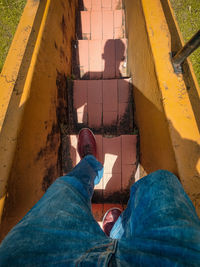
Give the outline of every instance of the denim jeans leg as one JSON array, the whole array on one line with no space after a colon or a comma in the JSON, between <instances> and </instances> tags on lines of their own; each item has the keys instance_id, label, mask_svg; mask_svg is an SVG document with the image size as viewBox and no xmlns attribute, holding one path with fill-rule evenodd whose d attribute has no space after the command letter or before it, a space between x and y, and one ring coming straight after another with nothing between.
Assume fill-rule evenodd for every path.
<instances>
[{"instance_id":1,"label":"denim jeans leg","mask_svg":"<svg viewBox=\"0 0 200 267\"><path fill-rule=\"evenodd\" d=\"M124 265L127 262L137 265L148 266L152 264L155 266L171 266L185 264L189 266L197 266L200 262L200 221L197 215L194 207L191 201L185 192L177 177L168 171L159 170L141 179L132 186L130 197L126 210L123 212L111 231L111 237L119 240L118 245L118 249L116 255ZM127 250L127 254L122 252Z\"/></svg>"},{"instance_id":2,"label":"denim jeans leg","mask_svg":"<svg viewBox=\"0 0 200 267\"><path fill-rule=\"evenodd\" d=\"M98 262L104 264L109 258L115 244L111 239L107 238L93 217L91 210L91 204L90 200L93 192L94 184L101 180L103 172L103 166L92 156L87 156L67 175L59 178L52 184L44 195L40 200L14 228L9 233L0 246L0 266L17 266L28 265L36 266L57 265L74 266L78 263L82 262L87 262L94 265Z\"/></svg>"}]
</instances>

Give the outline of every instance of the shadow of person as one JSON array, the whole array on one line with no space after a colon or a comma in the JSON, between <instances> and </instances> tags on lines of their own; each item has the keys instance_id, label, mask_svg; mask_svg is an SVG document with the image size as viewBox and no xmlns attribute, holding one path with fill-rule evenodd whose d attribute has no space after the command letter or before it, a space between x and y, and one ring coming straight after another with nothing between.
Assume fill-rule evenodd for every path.
<instances>
[{"instance_id":1,"label":"shadow of person","mask_svg":"<svg viewBox=\"0 0 200 267\"><path fill-rule=\"evenodd\" d=\"M123 77L127 77L127 73L126 68L127 64L126 59L126 40L116 39L107 39L109 40L95 41L89 41L88 43L89 53L88 64L82 60L82 50L78 51L77 60L78 60L77 65L80 66L78 73L75 73L75 77L78 79L88 79L92 80L101 79L118 79Z\"/></svg>"},{"instance_id":2,"label":"shadow of person","mask_svg":"<svg viewBox=\"0 0 200 267\"><path fill-rule=\"evenodd\" d=\"M84 63L83 59L82 50L77 47L76 52L80 51L76 59L76 71L75 76L77 80L74 83L74 106L75 122L77 132L84 127L89 127L96 134L101 134L108 133L114 136L122 134L126 134L133 130L133 99L129 81L123 77L127 78L126 63L126 41L119 39L110 39L102 42L100 47L98 41L89 41L89 55L88 64ZM120 145L120 150L116 149L111 145L111 151L103 151L103 158L101 161L103 165L106 165L106 155L112 158L109 169L105 171L103 187L103 191L108 195L114 192L119 196L122 190L121 163L121 143ZM108 87L104 88L104 82L98 88L89 86L85 90L86 83L96 85L95 81L102 80L114 80L116 81L116 91L112 90L115 88ZM114 92L111 100L109 95L106 91ZM105 194L100 190L99 195ZM100 124L99 126L98 119L100 115ZM109 117L113 115L113 121ZM92 108L92 112L90 112L91 106Z\"/></svg>"}]
</instances>

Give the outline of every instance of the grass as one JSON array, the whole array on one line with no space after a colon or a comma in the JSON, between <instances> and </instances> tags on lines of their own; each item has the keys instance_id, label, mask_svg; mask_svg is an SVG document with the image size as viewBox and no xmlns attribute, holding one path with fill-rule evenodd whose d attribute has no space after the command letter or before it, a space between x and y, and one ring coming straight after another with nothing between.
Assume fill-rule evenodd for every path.
<instances>
[{"instance_id":1,"label":"grass","mask_svg":"<svg viewBox=\"0 0 200 267\"><path fill-rule=\"evenodd\" d=\"M170 0L175 13L176 18L184 40L186 43L200 28L200 1L198 0ZM190 59L192 63L199 85L200 83L200 46L196 51L191 54Z\"/></svg>"},{"instance_id":2,"label":"grass","mask_svg":"<svg viewBox=\"0 0 200 267\"><path fill-rule=\"evenodd\" d=\"M15 32L19 21L23 10L26 3L26 0L0 0L0 73L1 71L8 52L10 46Z\"/></svg>"}]
</instances>

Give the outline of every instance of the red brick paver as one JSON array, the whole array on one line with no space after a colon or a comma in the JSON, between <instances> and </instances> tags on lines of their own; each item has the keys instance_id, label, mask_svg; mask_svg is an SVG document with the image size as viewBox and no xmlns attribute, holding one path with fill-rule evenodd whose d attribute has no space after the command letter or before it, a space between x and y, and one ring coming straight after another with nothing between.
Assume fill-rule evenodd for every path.
<instances>
[{"instance_id":1,"label":"red brick paver","mask_svg":"<svg viewBox=\"0 0 200 267\"><path fill-rule=\"evenodd\" d=\"M102 121L102 81L100 80L94 80L92 81L88 81L88 126L92 128L97 127L95 128L101 127Z\"/></svg>"},{"instance_id":2,"label":"red brick paver","mask_svg":"<svg viewBox=\"0 0 200 267\"><path fill-rule=\"evenodd\" d=\"M83 0L84 11L85 10L91 10L92 8L92 0Z\"/></svg>"},{"instance_id":3,"label":"red brick paver","mask_svg":"<svg viewBox=\"0 0 200 267\"><path fill-rule=\"evenodd\" d=\"M101 40L102 38L103 25L102 24L102 12L98 11L92 11L91 14L91 39L96 40Z\"/></svg>"},{"instance_id":4,"label":"red brick paver","mask_svg":"<svg viewBox=\"0 0 200 267\"><path fill-rule=\"evenodd\" d=\"M115 78L115 71L116 67L115 56L115 40L103 40L102 43L102 56L103 60L102 65L103 75L103 79Z\"/></svg>"},{"instance_id":5,"label":"red brick paver","mask_svg":"<svg viewBox=\"0 0 200 267\"><path fill-rule=\"evenodd\" d=\"M82 11L81 14L81 25L82 35L83 39L91 39L91 27L90 12L86 11Z\"/></svg>"},{"instance_id":6,"label":"red brick paver","mask_svg":"<svg viewBox=\"0 0 200 267\"><path fill-rule=\"evenodd\" d=\"M77 113L77 122L87 124L87 112L88 114L87 106L88 100L87 102L88 96L88 87L87 80L83 80L83 81L76 80L75 82L74 80L74 108L76 109Z\"/></svg>"},{"instance_id":7,"label":"red brick paver","mask_svg":"<svg viewBox=\"0 0 200 267\"><path fill-rule=\"evenodd\" d=\"M121 136L122 140L122 164L136 164L136 150L137 136L135 135L123 135Z\"/></svg>"},{"instance_id":8,"label":"red brick paver","mask_svg":"<svg viewBox=\"0 0 200 267\"><path fill-rule=\"evenodd\" d=\"M112 9L114 10L118 9L117 10L122 8L122 0L112 0Z\"/></svg>"},{"instance_id":9,"label":"red brick paver","mask_svg":"<svg viewBox=\"0 0 200 267\"><path fill-rule=\"evenodd\" d=\"M81 21L79 22L80 26L80 30L82 34L82 39L106 40L125 38L124 11L122 10L104 10L102 11L81 11L81 15L80 17Z\"/></svg>"},{"instance_id":10,"label":"red brick paver","mask_svg":"<svg viewBox=\"0 0 200 267\"><path fill-rule=\"evenodd\" d=\"M74 81L73 99L76 123L82 127L82 124L94 129L94 131L99 132L110 129L118 129L116 133L121 130L122 124L128 123L126 119L132 118L131 103L131 93L130 80L122 77L127 77L127 39L125 39L125 16L122 4L122 0L83 0L83 5L80 9L85 11L81 11L80 20L77 29L81 30L82 40L78 41L73 52L73 57L76 61L73 67L73 72L77 80ZM109 136L95 135L97 146L97 158L104 166L104 175L99 184L95 186L96 196L111 197L114 192L116 197L129 188L134 181L136 169L136 150L137 136L133 135L125 135L117 136L113 131L113 135ZM119 204L92 204L93 215L100 224L104 214L108 209ZM81 160L77 152L77 135L71 135L70 140L71 144L70 149L71 158L74 166Z\"/></svg>"},{"instance_id":11,"label":"red brick paver","mask_svg":"<svg viewBox=\"0 0 200 267\"><path fill-rule=\"evenodd\" d=\"M79 40L78 47L77 46L78 50L78 58L79 62L77 62L80 67L80 77L82 77L89 72L89 44L88 40Z\"/></svg>"},{"instance_id":12,"label":"red brick paver","mask_svg":"<svg viewBox=\"0 0 200 267\"><path fill-rule=\"evenodd\" d=\"M122 10L115 10L114 13L114 38L117 39L126 37L124 35L125 30L124 21L124 11Z\"/></svg>"},{"instance_id":13,"label":"red brick paver","mask_svg":"<svg viewBox=\"0 0 200 267\"><path fill-rule=\"evenodd\" d=\"M104 10L116 10L122 9L122 0L83 0L83 4L84 10L99 10L97 11Z\"/></svg>"},{"instance_id":14,"label":"red brick paver","mask_svg":"<svg viewBox=\"0 0 200 267\"><path fill-rule=\"evenodd\" d=\"M115 43L116 62L116 77L126 77L127 75L127 39L117 39Z\"/></svg>"},{"instance_id":15,"label":"red brick paver","mask_svg":"<svg viewBox=\"0 0 200 267\"><path fill-rule=\"evenodd\" d=\"M117 84L117 80L104 80L103 83L103 123L105 126L115 124L117 124L118 106L118 99Z\"/></svg>"},{"instance_id":16,"label":"red brick paver","mask_svg":"<svg viewBox=\"0 0 200 267\"><path fill-rule=\"evenodd\" d=\"M118 79L118 89L119 103L127 103L129 102L130 86L130 80L129 78L127 79Z\"/></svg>"},{"instance_id":17,"label":"red brick paver","mask_svg":"<svg viewBox=\"0 0 200 267\"><path fill-rule=\"evenodd\" d=\"M92 0L92 10L97 11L95 10L100 11L102 6L101 0Z\"/></svg>"},{"instance_id":18,"label":"red brick paver","mask_svg":"<svg viewBox=\"0 0 200 267\"><path fill-rule=\"evenodd\" d=\"M124 135L116 137L103 137L100 135L95 135L96 139L97 147L97 159L103 164L104 168L104 174L102 179L99 185L95 186L95 190L103 190L104 197L111 195L115 192L120 192L126 189L130 186L130 182L134 181L134 176L136 169L136 147L137 135ZM70 153L71 158L73 162L73 166L79 163L80 159L77 150L77 135L70 135L71 148Z\"/></svg>"},{"instance_id":19,"label":"red brick paver","mask_svg":"<svg viewBox=\"0 0 200 267\"><path fill-rule=\"evenodd\" d=\"M74 81L74 108L76 112L78 119L77 123L83 123L87 124L88 121L88 126L97 129L102 126L118 125L121 119L125 116L130 116L129 112L132 112L128 107L130 99L129 100L130 93L131 87L130 89L129 79L112 79L108 80L78 80Z\"/></svg>"},{"instance_id":20,"label":"red brick paver","mask_svg":"<svg viewBox=\"0 0 200 267\"><path fill-rule=\"evenodd\" d=\"M79 54L76 58L76 65L80 67L80 78L85 79L100 79L103 77L103 79L111 79L123 77L127 77L127 67L126 69L127 61L127 39L117 39L115 40L111 39L109 40L79 40L75 48L76 50L76 54Z\"/></svg>"},{"instance_id":21,"label":"red brick paver","mask_svg":"<svg viewBox=\"0 0 200 267\"><path fill-rule=\"evenodd\" d=\"M102 50L101 46L101 42L98 40L90 40L89 43L89 63L90 75L90 79L101 79L102 77L102 61L101 52Z\"/></svg>"},{"instance_id":22,"label":"red brick paver","mask_svg":"<svg viewBox=\"0 0 200 267\"><path fill-rule=\"evenodd\" d=\"M113 11L104 11L102 12L103 24L103 39L113 39L114 29L113 16L113 14L114 16Z\"/></svg>"},{"instance_id":23,"label":"red brick paver","mask_svg":"<svg viewBox=\"0 0 200 267\"><path fill-rule=\"evenodd\" d=\"M112 0L102 0L102 9L105 10L112 10Z\"/></svg>"},{"instance_id":24,"label":"red brick paver","mask_svg":"<svg viewBox=\"0 0 200 267\"><path fill-rule=\"evenodd\" d=\"M135 178L134 176L136 172L136 165L134 164L122 164L122 178L123 176L122 183L122 191L127 190L125 189L130 189L130 186L135 182Z\"/></svg>"},{"instance_id":25,"label":"red brick paver","mask_svg":"<svg viewBox=\"0 0 200 267\"><path fill-rule=\"evenodd\" d=\"M117 111L118 98L117 85L117 80L115 79L111 80L103 80L103 111Z\"/></svg>"}]
</instances>

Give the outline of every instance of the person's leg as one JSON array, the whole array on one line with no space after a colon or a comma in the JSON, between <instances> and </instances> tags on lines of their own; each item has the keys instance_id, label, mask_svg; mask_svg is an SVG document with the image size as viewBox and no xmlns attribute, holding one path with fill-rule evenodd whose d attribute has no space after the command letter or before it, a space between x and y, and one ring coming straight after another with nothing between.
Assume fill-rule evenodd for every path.
<instances>
[{"instance_id":1,"label":"person's leg","mask_svg":"<svg viewBox=\"0 0 200 267\"><path fill-rule=\"evenodd\" d=\"M106 237L93 217L91 211L91 204L90 200L93 193L94 184L99 182L103 174L103 166L92 155L88 155L66 176L58 178L50 187L42 198L22 220L20 223L15 226L1 244L0 249L0 266L23 266L23 264L31 266L59 265L72 266L81 261L88 262L98 261L104 264L109 258L115 242ZM100 252L104 252L102 257Z\"/></svg>"},{"instance_id":2,"label":"person's leg","mask_svg":"<svg viewBox=\"0 0 200 267\"><path fill-rule=\"evenodd\" d=\"M119 242L117 256L123 261L129 261L133 263L146 265L151 263L156 264L164 264L161 266L169 265L175 262L182 264L188 263L192 266L196 264L200 264L200 221L196 213L193 205L176 176L167 171L159 170L141 179L132 186L130 199L127 208L122 214L112 229L110 236L115 239L120 239ZM124 248L128 253L123 253ZM136 255L131 258L131 253Z\"/></svg>"}]
</instances>

